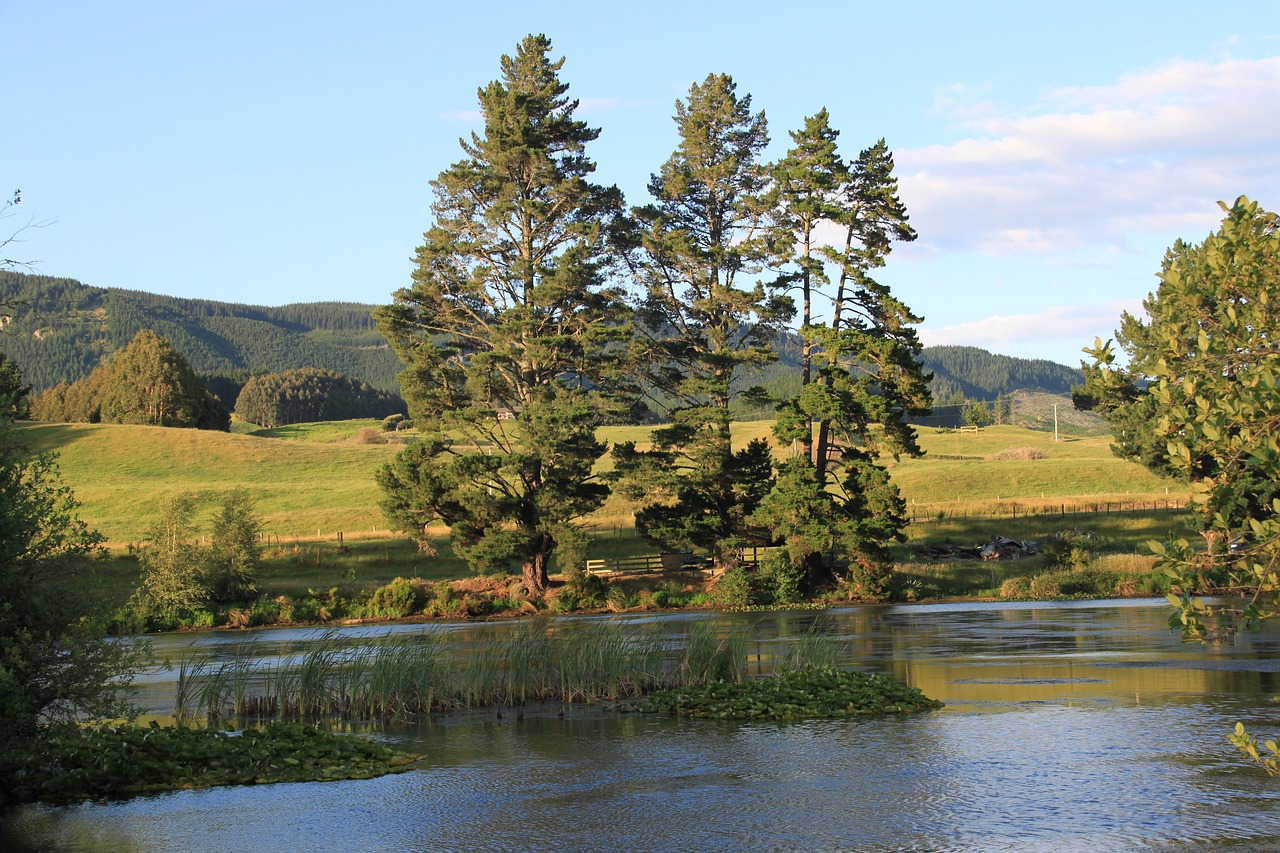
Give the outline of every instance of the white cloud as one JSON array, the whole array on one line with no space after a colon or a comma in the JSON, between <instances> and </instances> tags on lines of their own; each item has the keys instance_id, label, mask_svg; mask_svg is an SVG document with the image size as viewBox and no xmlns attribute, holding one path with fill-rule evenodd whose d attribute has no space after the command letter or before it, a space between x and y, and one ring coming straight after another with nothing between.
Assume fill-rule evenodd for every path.
<instances>
[{"instance_id":1,"label":"white cloud","mask_svg":"<svg viewBox=\"0 0 1280 853\"><path fill-rule=\"evenodd\" d=\"M938 101L955 122L975 133L952 144L896 151L902 196L926 245L918 250L974 250L999 255L1026 254L1053 255L1095 245L1124 249L1132 236L1157 234L1199 239L1222 219L1215 202L1249 194L1271 210L1280 205L1280 57L1258 60L1227 60L1215 64L1180 60L1125 76L1108 86L1063 88L1047 93L1043 102L1018 111L999 111L988 101L964 105L968 91L951 86Z\"/></svg>"},{"instance_id":2,"label":"white cloud","mask_svg":"<svg viewBox=\"0 0 1280 853\"><path fill-rule=\"evenodd\" d=\"M1119 325L1122 312L1142 314L1141 300L1115 300L1101 304L1057 306L1035 314L993 315L980 320L936 328L922 326L919 330L920 341L927 346L950 345L976 346L995 352L1009 352L1024 349L1024 344L1032 343L1041 346L1050 346L1056 342L1067 342L1076 351L1082 342L1091 342L1095 336L1107 340Z\"/></svg>"}]
</instances>

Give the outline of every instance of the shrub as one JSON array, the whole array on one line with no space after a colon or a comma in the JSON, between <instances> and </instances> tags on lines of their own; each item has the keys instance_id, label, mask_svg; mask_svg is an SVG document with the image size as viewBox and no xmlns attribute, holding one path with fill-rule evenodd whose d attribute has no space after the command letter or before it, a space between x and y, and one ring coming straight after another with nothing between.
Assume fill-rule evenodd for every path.
<instances>
[{"instance_id":1,"label":"shrub","mask_svg":"<svg viewBox=\"0 0 1280 853\"><path fill-rule=\"evenodd\" d=\"M1015 600L1028 598L1030 594L1028 577L1011 577L1006 579L1001 583L998 594L1000 598L1008 600Z\"/></svg>"},{"instance_id":2,"label":"shrub","mask_svg":"<svg viewBox=\"0 0 1280 853\"><path fill-rule=\"evenodd\" d=\"M390 432L395 431L400 428L400 424L406 419L405 415L398 413L394 413L384 418L381 424L381 428L383 432Z\"/></svg>"},{"instance_id":3,"label":"shrub","mask_svg":"<svg viewBox=\"0 0 1280 853\"><path fill-rule=\"evenodd\" d=\"M376 445L387 444L387 438L377 429L370 427L364 427L351 439L353 443L371 445Z\"/></svg>"},{"instance_id":4,"label":"shrub","mask_svg":"<svg viewBox=\"0 0 1280 853\"><path fill-rule=\"evenodd\" d=\"M604 606L609 590L607 583L599 576L583 572L571 574L569 579L560 589L553 603L555 609L565 612L572 612L577 610Z\"/></svg>"},{"instance_id":5,"label":"shrub","mask_svg":"<svg viewBox=\"0 0 1280 853\"><path fill-rule=\"evenodd\" d=\"M621 587L612 587L608 589L605 598L605 605L612 612L618 612L623 611L632 606L633 600Z\"/></svg>"},{"instance_id":6,"label":"shrub","mask_svg":"<svg viewBox=\"0 0 1280 853\"><path fill-rule=\"evenodd\" d=\"M1036 576L1029 580L1027 595L1033 599L1047 599L1060 597L1063 593L1060 583L1061 576L1065 573L1057 572L1051 572Z\"/></svg>"},{"instance_id":7,"label":"shrub","mask_svg":"<svg viewBox=\"0 0 1280 853\"><path fill-rule=\"evenodd\" d=\"M1107 537L1088 531L1072 530L1054 534L1042 542L1039 550L1046 568L1055 569L1077 569L1085 567L1092 563L1097 552L1114 547L1114 541Z\"/></svg>"},{"instance_id":8,"label":"shrub","mask_svg":"<svg viewBox=\"0 0 1280 853\"><path fill-rule=\"evenodd\" d=\"M405 617L421 610L427 598L425 586L421 580L413 581L398 577L387 584L378 588L371 594L367 607L369 615L391 618Z\"/></svg>"},{"instance_id":9,"label":"shrub","mask_svg":"<svg viewBox=\"0 0 1280 853\"><path fill-rule=\"evenodd\" d=\"M768 553L761 566L775 603L784 604L799 602L803 599L801 587L805 577L805 568L794 564L785 552Z\"/></svg>"},{"instance_id":10,"label":"shrub","mask_svg":"<svg viewBox=\"0 0 1280 853\"><path fill-rule=\"evenodd\" d=\"M715 604L722 607L748 607L770 603L771 596L764 589L760 576L740 565L734 565L724 572L716 583L712 595Z\"/></svg>"}]
</instances>

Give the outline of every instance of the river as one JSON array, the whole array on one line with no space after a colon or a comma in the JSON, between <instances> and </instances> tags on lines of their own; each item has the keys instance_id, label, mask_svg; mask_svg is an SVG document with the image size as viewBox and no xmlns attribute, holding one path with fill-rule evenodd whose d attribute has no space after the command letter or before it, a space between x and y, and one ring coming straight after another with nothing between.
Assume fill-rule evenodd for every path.
<instances>
[{"instance_id":1,"label":"river","mask_svg":"<svg viewBox=\"0 0 1280 853\"><path fill-rule=\"evenodd\" d=\"M705 851L1280 850L1280 786L1236 753L1225 737L1239 719L1258 735L1280 734L1280 631L1269 629L1217 647L1183 644L1164 627L1168 609L1158 600L1040 604L979 603L841 608L817 613L679 614L657 619L676 635L700 618L748 626L762 660L807 631L814 620L847 644L846 665L893 674L948 704L938 712L876 719L774 723L685 720L581 708L461 714L376 729L375 736L430 758L422 769L368 781L219 788L68 807L27 806L0 816L0 849L8 851ZM245 633L214 632L157 638L160 655L237 653ZM258 631L254 652L266 658L290 654L318 635L313 629ZM354 637L424 631L467 635L496 627L431 624L349 629ZM157 670L143 677L141 697L161 711L174 674Z\"/></svg>"}]
</instances>

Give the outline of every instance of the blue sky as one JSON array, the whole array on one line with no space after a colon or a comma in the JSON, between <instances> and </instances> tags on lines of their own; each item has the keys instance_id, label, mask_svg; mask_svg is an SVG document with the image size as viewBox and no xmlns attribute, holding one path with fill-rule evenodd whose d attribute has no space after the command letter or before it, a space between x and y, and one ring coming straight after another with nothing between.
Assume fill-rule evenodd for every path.
<instances>
[{"instance_id":1,"label":"blue sky","mask_svg":"<svg viewBox=\"0 0 1280 853\"><path fill-rule=\"evenodd\" d=\"M902 195L921 238L896 249L880 278L920 315L925 344L971 344L1007 354L1077 363L1081 346L1110 333L1153 287L1163 252L1176 238L1199 242L1221 221L1216 202L1247 194L1270 210L1280 209L1280 2L989 3L510 3L18 2L0 4L6 34L0 190L22 189L23 204L3 225L57 219L49 227L25 230L7 255L37 262L38 271L102 286L265 305L326 300L380 303L409 281L410 258L430 220L430 180L462 156L457 141L477 126L475 90L498 75L498 58L531 31L550 36L583 117L603 129L592 149L601 181L618 184L635 205L647 200L644 186L675 146L673 102L710 72L729 72L769 119L775 157L805 117L827 106L848 158L883 136L895 154Z\"/></svg>"}]
</instances>

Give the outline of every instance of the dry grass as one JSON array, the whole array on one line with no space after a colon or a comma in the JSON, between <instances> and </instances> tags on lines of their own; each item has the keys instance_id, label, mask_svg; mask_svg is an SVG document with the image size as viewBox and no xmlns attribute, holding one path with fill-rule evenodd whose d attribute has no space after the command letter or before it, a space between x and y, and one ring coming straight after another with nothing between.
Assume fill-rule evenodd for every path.
<instances>
[{"instance_id":1,"label":"dry grass","mask_svg":"<svg viewBox=\"0 0 1280 853\"><path fill-rule=\"evenodd\" d=\"M985 461L1031 461L1045 459L1046 455L1041 449L1032 447L1017 447L1015 448L1008 448L986 456Z\"/></svg>"}]
</instances>

